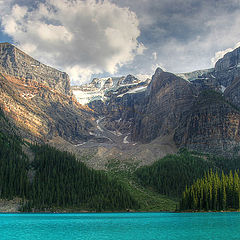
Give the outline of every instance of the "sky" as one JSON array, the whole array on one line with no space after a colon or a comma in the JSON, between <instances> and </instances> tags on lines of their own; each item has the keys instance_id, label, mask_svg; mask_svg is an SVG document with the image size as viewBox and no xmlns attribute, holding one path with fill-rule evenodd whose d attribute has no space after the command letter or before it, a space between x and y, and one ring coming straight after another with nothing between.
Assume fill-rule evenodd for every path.
<instances>
[{"instance_id":1,"label":"sky","mask_svg":"<svg viewBox=\"0 0 240 240\"><path fill-rule=\"evenodd\" d=\"M161 67L163 70L175 73L187 72L214 67L215 62L227 52L231 51L240 45L240 0L113 0L0 0L0 42L10 42L41 62L54 67L69 74L72 85L78 85L89 82L94 77L120 76L132 74L143 78L147 75L152 75L157 67Z\"/></svg>"}]
</instances>

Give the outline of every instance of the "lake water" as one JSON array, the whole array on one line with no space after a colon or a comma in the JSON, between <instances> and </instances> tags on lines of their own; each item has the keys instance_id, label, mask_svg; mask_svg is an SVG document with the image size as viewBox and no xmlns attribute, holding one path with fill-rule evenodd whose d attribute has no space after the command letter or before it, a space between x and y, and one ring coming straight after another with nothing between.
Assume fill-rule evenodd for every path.
<instances>
[{"instance_id":1,"label":"lake water","mask_svg":"<svg viewBox=\"0 0 240 240\"><path fill-rule=\"evenodd\" d=\"M206 240L219 240L223 239L225 240L240 239L240 213L101 213L84 213L80 214L0 214L0 240L91 240L153 240L157 240L161 239L168 240L173 240L177 239L186 240Z\"/></svg>"}]
</instances>

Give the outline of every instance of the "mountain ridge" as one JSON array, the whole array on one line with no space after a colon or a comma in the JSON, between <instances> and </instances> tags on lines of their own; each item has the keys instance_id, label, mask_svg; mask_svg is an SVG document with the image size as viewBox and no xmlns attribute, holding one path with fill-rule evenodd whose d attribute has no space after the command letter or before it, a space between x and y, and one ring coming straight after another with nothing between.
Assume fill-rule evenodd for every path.
<instances>
[{"instance_id":1,"label":"mountain ridge","mask_svg":"<svg viewBox=\"0 0 240 240\"><path fill-rule=\"evenodd\" d=\"M43 83L48 86L64 94L68 95L72 95L70 88L70 80L68 75L64 72L62 72L46 65L41 63L19 49L13 45L9 43L0 43L0 72L16 77L23 78L30 81L35 80L40 83Z\"/></svg>"},{"instance_id":2,"label":"mountain ridge","mask_svg":"<svg viewBox=\"0 0 240 240\"><path fill-rule=\"evenodd\" d=\"M141 161L140 165L152 163L157 157L176 152L178 147L182 147L220 154L227 154L240 146L239 133L239 114L237 109L240 104L240 100L238 92L240 75L239 60L239 50L233 53L229 53L220 61L227 69L218 68L218 62L214 69L201 70L183 74L175 74L166 72L161 69L157 69L151 80L140 80L132 75L116 78L93 79L91 83L82 86L72 87L73 91L80 91L84 93L92 92L85 106L79 104L71 93L68 76L61 80L63 85L54 85L49 77L42 82L34 79L35 73L29 70L33 77L25 78L20 71L15 77L2 72L1 83L1 106L10 120L22 130L22 134L27 138L40 134L39 138L44 142L50 142L57 147L69 150L78 154L90 154L89 165L104 169L108 159L117 157L131 161ZM12 55L6 52L2 55L3 46L0 51L1 67L6 67L5 72L14 71L10 64L3 64L4 55L7 62L10 61ZM201 94L205 91L212 91L213 98L202 99ZM234 66L229 66L229 59L234 59ZM220 96L225 100L214 101ZM16 59L12 58L13 64L17 63ZM25 66L25 73L29 68ZM17 69L21 66L20 62ZM33 114L29 119L29 115Z\"/></svg>"}]
</instances>

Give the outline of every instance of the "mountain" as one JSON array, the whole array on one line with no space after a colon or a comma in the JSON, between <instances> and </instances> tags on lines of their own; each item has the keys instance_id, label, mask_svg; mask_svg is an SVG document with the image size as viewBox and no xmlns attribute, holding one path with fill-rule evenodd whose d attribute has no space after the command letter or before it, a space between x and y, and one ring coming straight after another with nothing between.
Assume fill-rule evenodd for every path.
<instances>
[{"instance_id":1,"label":"mountain","mask_svg":"<svg viewBox=\"0 0 240 240\"><path fill-rule=\"evenodd\" d=\"M27 55L12 45L4 43L0 45L0 105L6 116L19 130L21 136L31 141L41 141L45 142L58 136L70 142L77 142L91 138L89 131L93 125L92 117L92 112L88 107L80 105L72 94L70 88L70 83L68 75L57 70L40 63Z\"/></svg>"},{"instance_id":2,"label":"mountain","mask_svg":"<svg viewBox=\"0 0 240 240\"><path fill-rule=\"evenodd\" d=\"M76 97L79 103L83 104L87 104L91 102L100 100L104 102L113 96L117 96L120 97L127 93L133 93L141 91L143 91L149 83L151 79L147 79L141 80L130 74L125 77L124 76L120 77L100 78L94 78L91 83L79 86L72 86L71 88L73 93Z\"/></svg>"},{"instance_id":3,"label":"mountain","mask_svg":"<svg viewBox=\"0 0 240 240\"><path fill-rule=\"evenodd\" d=\"M159 68L155 72L151 79L139 79L131 74L121 77L95 78L88 84L70 87L69 77L64 73L40 63L8 43L2 43L0 57L0 92L1 96L0 105L8 119L16 125L21 136L32 141L49 142L59 148L73 152L80 156L85 155L92 155L86 163L95 168L106 169L106 165L109 159L117 158L130 161L137 162L141 165L150 164L158 158L170 153L174 153L181 147L218 154L232 154L238 152L239 144L239 118L240 98L238 90L240 86L239 49L227 54L217 62L214 68L187 73L175 74L166 72Z\"/></svg>"},{"instance_id":4,"label":"mountain","mask_svg":"<svg viewBox=\"0 0 240 240\"><path fill-rule=\"evenodd\" d=\"M153 76L151 81L145 94L145 104L140 112L142 114L136 114L133 128L132 137L133 139L144 142L149 142L157 137L166 135L170 135L178 125L181 117L192 105L197 92L193 85L179 77L171 73L165 72L159 68L158 68Z\"/></svg>"},{"instance_id":5,"label":"mountain","mask_svg":"<svg viewBox=\"0 0 240 240\"><path fill-rule=\"evenodd\" d=\"M7 75L13 76L17 78L23 78L27 82L33 80L61 93L67 95L72 95L70 88L70 83L69 76L64 72L59 71L55 69L43 64L29 56L25 53L19 49L12 45L8 43L0 43L0 72Z\"/></svg>"},{"instance_id":6,"label":"mountain","mask_svg":"<svg viewBox=\"0 0 240 240\"><path fill-rule=\"evenodd\" d=\"M41 209L48 208L52 209L66 207L66 200L70 195L69 202L73 208L78 200L88 209L124 209L128 208L165 210L165 199L169 204L169 209L173 209L175 202L168 198L162 198L159 194L179 197L186 184L191 184L198 177L204 176L204 172L211 168L225 171L237 169L239 165L240 131L240 48L228 53L216 63L214 68L185 73L175 74L157 68L151 79L139 79L131 74L121 77L95 78L90 83L80 86L70 86L69 78L67 74L40 63L9 43L1 43L0 48L0 116L0 155L2 166L9 172L11 181L7 182L4 174L0 176L2 180L4 192L0 193L5 198L20 197L29 199L28 204L24 205L25 210L34 208ZM48 146L41 146L30 145L34 142L46 143L57 148L74 154L76 158L65 152L60 152ZM80 163L76 159L94 169L108 171L108 177L101 173L90 170ZM86 178L78 182L73 176L83 177L82 171L86 172ZM108 186L111 186L111 193L106 199L101 193L108 194ZM97 184L93 186L89 181L92 175ZM59 183L53 192L56 178ZM79 198L85 188L83 200ZM119 194L125 196L118 202ZM76 182L81 191L76 190ZM98 194L93 194L97 186ZM63 189L63 194L59 194L59 189ZM70 183L72 191L69 195ZM11 191L11 184L15 185ZM38 197L32 200L33 195ZM44 179L47 175L49 180ZM85 204L90 201L90 205Z\"/></svg>"},{"instance_id":7,"label":"mountain","mask_svg":"<svg viewBox=\"0 0 240 240\"><path fill-rule=\"evenodd\" d=\"M238 152L239 144L239 119L240 98L239 94L240 80L240 65L239 48L232 52L228 53L221 59L216 64L214 68L210 69L195 71L191 73L173 74L157 69L150 82L141 87L137 84L134 91L127 91L122 94L115 94L116 92L110 90L103 102L101 99L91 101L88 106L104 118L103 122L106 129L124 134L128 134L128 140L144 144L150 144L157 139L169 138L168 142L174 142L178 148L185 147L196 150L218 154L232 154Z\"/></svg>"}]
</instances>

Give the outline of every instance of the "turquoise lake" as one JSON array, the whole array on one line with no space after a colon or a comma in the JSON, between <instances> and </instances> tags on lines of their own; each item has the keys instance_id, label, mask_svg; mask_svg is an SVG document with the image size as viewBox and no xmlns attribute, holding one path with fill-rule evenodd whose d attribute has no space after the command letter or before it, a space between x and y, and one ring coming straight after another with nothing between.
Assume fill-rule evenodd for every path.
<instances>
[{"instance_id":1,"label":"turquoise lake","mask_svg":"<svg viewBox=\"0 0 240 240\"><path fill-rule=\"evenodd\" d=\"M89 213L83 213L81 214L0 214L0 239L3 240L82 240L102 240L106 239L123 240L156 240L160 239L169 240L181 239L200 240L208 239L215 240L225 240L240 239L240 213Z\"/></svg>"}]
</instances>

